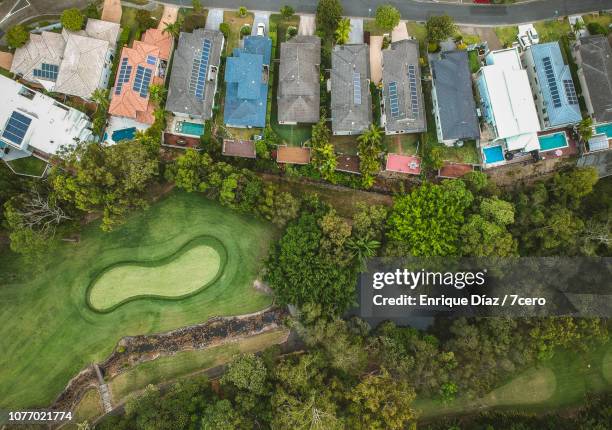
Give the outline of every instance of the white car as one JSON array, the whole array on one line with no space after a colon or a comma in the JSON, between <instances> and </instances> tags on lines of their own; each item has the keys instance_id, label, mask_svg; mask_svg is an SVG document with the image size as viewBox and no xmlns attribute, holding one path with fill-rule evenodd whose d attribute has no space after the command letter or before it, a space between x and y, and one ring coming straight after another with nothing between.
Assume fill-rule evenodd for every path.
<instances>
[{"instance_id":1,"label":"white car","mask_svg":"<svg viewBox=\"0 0 612 430\"><path fill-rule=\"evenodd\" d=\"M264 36L265 34L265 24L263 23L258 23L257 26L257 36Z\"/></svg>"}]
</instances>

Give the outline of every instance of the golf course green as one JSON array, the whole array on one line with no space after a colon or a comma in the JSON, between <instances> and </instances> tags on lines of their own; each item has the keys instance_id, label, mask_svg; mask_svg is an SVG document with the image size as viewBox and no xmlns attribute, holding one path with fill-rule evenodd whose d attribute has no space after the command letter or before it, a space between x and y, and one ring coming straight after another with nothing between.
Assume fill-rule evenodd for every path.
<instances>
[{"instance_id":1,"label":"golf course green","mask_svg":"<svg viewBox=\"0 0 612 430\"><path fill-rule=\"evenodd\" d=\"M59 244L32 266L7 250L0 257L0 409L14 410L48 406L62 390L68 381L84 367L107 357L121 337L166 331L179 327L202 322L214 316L246 314L265 308L271 303L271 297L254 289L253 285L272 241L277 233L272 224L255 219L214 203L195 193L172 192L146 210L137 212L122 226L109 233L102 232L97 221L83 228L79 242ZM127 268L126 262L168 263L163 283L159 272L147 274L149 279L160 278L157 285L141 283L135 273L124 273L121 292L106 282L105 275L123 278L108 268ZM88 289L96 287L103 293L96 303L102 308L127 300L108 313L97 312L87 304ZM185 297L169 299L133 298L143 294L154 294L171 297L174 293L160 290L169 287L190 290ZM96 278L103 283L92 287ZM210 248L215 249L219 257L218 261ZM187 280L189 285L179 285ZM168 283L176 275L176 281ZM202 259L201 265L194 262Z\"/></svg>"},{"instance_id":2,"label":"golf course green","mask_svg":"<svg viewBox=\"0 0 612 430\"><path fill-rule=\"evenodd\" d=\"M156 260L118 262L106 268L94 279L88 292L88 301L92 309L103 312L110 312L120 305L132 300L149 298L158 299L181 299L198 292L212 283L221 275L226 259L226 252L222 243L215 238L203 236L192 240L167 257Z\"/></svg>"}]
</instances>

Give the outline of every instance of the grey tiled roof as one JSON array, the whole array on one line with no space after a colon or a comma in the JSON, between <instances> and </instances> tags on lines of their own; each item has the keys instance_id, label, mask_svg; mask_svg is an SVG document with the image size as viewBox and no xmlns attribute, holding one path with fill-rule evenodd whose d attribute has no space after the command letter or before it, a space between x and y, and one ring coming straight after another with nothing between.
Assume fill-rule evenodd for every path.
<instances>
[{"instance_id":1,"label":"grey tiled roof","mask_svg":"<svg viewBox=\"0 0 612 430\"><path fill-rule=\"evenodd\" d=\"M419 49L418 42L414 40L401 40L390 45L389 49L383 50L383 91L386 121L385 129L388 133L398 131L416 133L426 131L426 122L421 80L421 75L419 61ZM416 91L415 105L413 107L413 97L411 97L411 86L409 80L409 67L413 70L416 78L414 82ZM389 88L393 84L397 89L397 113L391 109L392 103Z\"/></svg>"},{"instance_id":2,"label":"grey tiled roof","mask_svg":"<svg viewBox=\"0 0 612 430\"><path fill-rule=\"evenodd\" d=\"M278 96L278 120L282 122L313 123L317 122L319 118L320 92L320 74L319 70L320 60L320 38L315 36L297 36L289 41L281 44Z\"/></svg>"},{"instance_id":3,"label":"grey tiled roof","mask_svg":"<svg viewBox=\"0 0 612 430\"><path fill-rule=\"evenodd\" d=\"M166 105L166 110L206 119L211 117L219 70L220 56L224 41L223 33L215 30L197 29L190 33L180 33L178 47L175 51L172 66L167 100ZM199 57L204 39L209 39L212 45L207 69L207 75L204 90L204 100L198 99L190 90L194 57Z\"/></svg>"},{"instance_id":4,"label":"grey tiled roof","mask_svg":"<svg viewBox=\"0 0 612 430\"><path fill-rule=\"evenodd\" d=\"M612 49L607 38L603 36L592 36L579 39L580 43L579 50L582 61L582 68L594 111L594 116L597 122L607 122L612 121Z\"/></svg>"},{"instance_id":5,"label":"grey tiled roof","mask_svg":"<svg viewBox=\"0 0 612 430\"><path fill-rule=\"evenodd\" d=\"M358 44L356 45L336 45L332 53L331 92L332 127L333 133L344 133L349 132L356 134L363 132L368 128L372 121L372 114L371 97L369 85L370 72L369 67L369 49L367 44ZM354 84L354 75L358 83L356 88ZM359 92L356 96L354 91L355 87ZM356 98L361 100L356 103Z\"/></svg>"},{"instance_id":6,"label":"grey tiled roof","mask_svg":"<svg viewBox=\"0 0 612 430\"><path fill-rule=\"evenodd\" d=\"M468 63L468 57L466 51L453 51L451 52L444 52L430 59L433 81L437 97L442 132L444 140L478 139L480 135L475 103L472 90L471 76Z\"/></svg>"}]
</instances>

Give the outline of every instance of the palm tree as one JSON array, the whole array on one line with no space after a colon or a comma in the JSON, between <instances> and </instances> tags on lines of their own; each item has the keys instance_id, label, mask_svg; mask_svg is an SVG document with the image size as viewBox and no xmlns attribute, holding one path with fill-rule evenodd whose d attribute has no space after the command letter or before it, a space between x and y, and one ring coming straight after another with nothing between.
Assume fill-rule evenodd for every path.
<instances>
[{"instance_id":1,"label":"palm tree","mask_svg":"<svg viewBox=\"0 0 612 430\"><path fill-rule=\"evenodd\" d=\"M366 265L367 259L376 256L376 251L380 248L381 244L379 241L370 239L366 237L360 237L358 238L350 238L347 242L347 246L351 252L352 257L356 259L360 270L366 270Z\"/></svg>"},{"instance_id":2,"label":"palm tree","mask_svg":"<svg viewBox=\"0 0 612 430\"><path fill-rule=\"evenodd\" d=\"M91 98L94 102L98 104L98 107L100 107L103 109L107 109L109 105L109 98L108 100L109 93L107 89L99 88L98 88L92 93Z\"/></svg>"},{"instance_id":3,"label":"palm tree","mask_svg":"<svg viewBox=\"0 0 612 430\"><path fill-rule=\"evenodd\" d=\"M358 141L364 143L377 144L381 142L382 136L382 132L380 128L375 124L371 124L367 130L363 134L358 137Z\"/></svg>"},{"instance_id":4,"label":"palm tree","mask_svg":"<svg viewBox=\"0 0 612 430\"><path fill-rule=\"evenodd\" d=\"M171 35L172 37L176 38L179 36L181 27L182 25L182 20L178 18L176 22L170 23L171 22L166 23L164 30L163 28L163 33L166 33Z\"/></svg>"},{"instance_id":5,"label":"palm tree","mask_svg":"<svg viewBox=\"0 0 612 430\"><path fill-rule=\"evenodd\" d=\"M342 45L348 42L351 29L350 19L346 18L342 18L338 23L338 25L335 31L336 42L341 45Z\"/></svg>"},{"instance_id":6,"label":"palm tree","mask_svg":"<svg viewBox=\"0 0 612 430\"><path fill-rule=\"evenodd\" d=\"M591 117L588 117L584 119L578 124L577 129L578 133L583 141L586 142L592 137L593 133L593 131L592 126L593 122Z\"/></svg>"},{"instance_id":7,"label":"palm tree","mask_svg":"<svg viewBox=\"0 0 612 430\"><path fill-rule=\"evenodd\" d=\"M166 93L166 88L162 85L156 84L154 84L149 87L149 92L151 100L160 107L163 105L164 100Z\"/></svg>"}]
</instances>

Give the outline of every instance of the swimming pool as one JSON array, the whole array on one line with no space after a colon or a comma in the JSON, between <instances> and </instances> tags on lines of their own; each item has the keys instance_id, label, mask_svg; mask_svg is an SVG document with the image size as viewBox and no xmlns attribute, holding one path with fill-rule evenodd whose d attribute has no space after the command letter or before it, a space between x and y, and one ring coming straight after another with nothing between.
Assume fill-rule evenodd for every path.
<instances>
[{"instance_id":1,"label":"swimming pool","mask_svg":"<svg viewBox=\"0 0 612 430\"><path fill-rule=\"evenodd\" d=\"M596 134L606 134L608 138L612 138L612 123L609 123L605 124L599 125L595 127Z\"/></svg>"},{"instance_id":2,"label":"swimming pool","mask_svg":"<svg viewBox=\"0 0 612 430\"><path fill-rule=\"evenodd\" d=\"M499 162L504 161L504 157L502 147L501 145L497 145L499 146L487 147L482 149L485 159L486 164L498 163Z\"/></svg>"},{"instance_id":3,"label":"swimming pool","mask_svg":"<svg viewBox=\"0 0 612 430\"><path fill-rule=\"evenodd\" d=\"M136 127L131 127L129 128L128 128L116 130L112 133L111 138L114 142L118 142L122 140L127 140L132 139L135 135L136 131Z\"/></svg>"},{"instance_id":4,"label":"swimming pool","mask_svg":"<svg viewBox=\"0 0 612 430\"><path fill-rule=\"evenodd\" d=\"M557 132L557 133L546 135L540 136L538 137L540 148L540 152L544 152L561 148L564 148L568 146L567 138L565 132Z\"/></svg>"},{"instance_id":5,"label":"swimming pool","mask_svg":"<svg viewBox=\"0 0 612 430\"><path fill-rule=\"evenodd\" d=\"M178 123L178 132L183 134L187 134L195 136L200 136L204 134L204 125L202 124L183 121Z\"/></svg>"}]
</instances>

